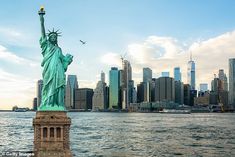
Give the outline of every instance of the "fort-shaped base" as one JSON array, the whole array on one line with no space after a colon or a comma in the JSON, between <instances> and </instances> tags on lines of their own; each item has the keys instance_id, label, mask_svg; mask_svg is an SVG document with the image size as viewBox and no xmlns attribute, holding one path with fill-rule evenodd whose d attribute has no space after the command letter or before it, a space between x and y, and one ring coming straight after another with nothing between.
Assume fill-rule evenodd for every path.
<instances>
[{"instance_id":1,"label":"fort-shaped base","mask_svg":"<svg viewBox=\"0 0 235 157\"><path fill-rule=\"evenodd\" d=\"M67 116L67 112L63 111L37 111L36 116L33 120L34 132L34 151L35 157L72 157L72 154L70 150L69 139L69 132L71 123L71 119Z\"/></svg>"}]
</instances>

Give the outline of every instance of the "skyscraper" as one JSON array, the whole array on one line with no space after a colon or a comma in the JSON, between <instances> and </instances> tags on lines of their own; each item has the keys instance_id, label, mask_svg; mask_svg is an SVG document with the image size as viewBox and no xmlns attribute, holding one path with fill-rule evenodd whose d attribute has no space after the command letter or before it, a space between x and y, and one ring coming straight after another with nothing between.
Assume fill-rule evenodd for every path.
<instances>
[{"instance_id":1,"label":"skyscraper","mask_svg":"<svg viewBox=\"0 0 235 157\"><path fill-rule=\"evenodd\" d=\"M118 108L119 104L119 82L120 84L119 79L119 72L117 67L112 67L110 71L109 72L109 109L115 108L116 109Z\"/></svg>"},{"instance_id":2,"label":"skyscraper","mask_svg":"<svg viewBox=\"0 0 235 157\"><path fill-rule=\"evenodd\" d=\"M123 109L127 108L132 99L131 92L132 94L131 88L132 90L132 83L134 87L134 81L132 79L132 68L130 62L127 60L123 60L122 67L123 65L123 70L120 70L120 86L121 90L120 92L122 108Z\"/></svg>"},{"instance_id":3,"label":"skyscraper","mask_svg":"<svg viewBox=\"0 0 235 157\"><path fill-rule=\"evenodd\" d=\"M130 62L128 60L124 60L123 67L123 74L124 86L127 87L128 81L132 80L132 68Z\"/></svg>"},{"instance_id":4,"label":"skyscraper","mask_svg":"<svg viewBox=\"0 0 235 157\"><path fill-rule=\"evenodd\" d=\"M78 87L77 76L75 75L68 75L67 80L66 90L65 97L65 105L66 109L74 109L75 105L75 90L79 88Z\"/></svg>"},{"instance_id":5,"label":"skyscraper","mask_svg":"<svg viewBox=\"0 0 235 157\"><path fill-rule=\"evenodd\" d=\"M226 74L225 74L223 69L219 69L219 75L218 73L219 77L219 78L222 82L222 90L228 91L228 85L227 78Z\"/></svg>"},{"instance_id":6,"label":"skyscraper","mask_svg":"<svg viewBox=\"0 0 235 157\"><path fill-rule=\"evenodd\" d=\"M228 83L226 74L225 73L224 80L224 90L227 91L228 91Z\"/></svg>"},{"instance_id":7,"label":"skyscraper","mask_svg":"<svg viewBox=\"0 0 235 157\"><path fill-rule=\"evenodd\" d=\"M38 80L37 85L37 107L39 107L41 103L42 93L43 84L43 80Z\"/></svg>"},{"instance_id":8,"label":"skyscraper","mask_svg":"<svg viewBox=\"0 0 235 157\"><path fill-rule=\"evenodd\" d=\"M36 96L33 100L33 106L32 107L33 111L37 111L37 99Z\"/></svg>"},{"instance_id":9,"label":"skyscraper","mask_svg":"<svg viewBox=\"0 0 235 157\"><path fill-rule=\"evenodd\" d=\"M80 89L75 89L75 98L74 100L75 104L74 109L90 110L92 109L92 101L93 93L93 89L87 88L78 88Z\"/></svg>"},{"instance_id":10,"label":"skyscraper","mask_svg":"<svg viewBox=\"0 0 235 157\"><path fill-rule=\"evenodd\" d=\"M105 74L102 70L101 75L101 81L104 82L105 82Z\"/></svg>"},{"instance_id":11,"label":"skyscraper","mask_svg":"<svg viewBox=\"0 0 235 157\"><path fill-rule=\"evenodd\" d=\"M146 102L150 102L151 100L151 85L150 87L152 80L152 70L150 68L147 67L143 68L143 82L139 83L142 84L139 86L142 86L138 88L144 91L139 91L139 93L143 93L143 101ZM138 94L138 89L137 92ZM142 100L141 98L140 100Z\"/></svg>"},{"instance_id":12,"label":"skyscraper","mask_svg":"<svg viewBox=\"0 0 235 157\"><path fill-rule=\"evenodd\" d=\"M183 104L184 102L184 84L179 80L177 81L175 81L175 102L179 104Z\"/></svg>"},{"instance_id":13,"label":"skyscraper","mask_svg":"<svg viewBox=\"0 0 235 157\"><path fill-rule=\"evenodd\" d=\"M140 84L137 84L137 103L143 102L144 100L144 86L142 81Z\"/></svg>"},{"instance_id":14,"label":"skyscraper","mask_svg":"<svg viewBox=\"0 0 235 157\"><path fill-rule=\"evenodd\" d=\"M124 109L126 106L126 100L125 102L126 96L125 98L126 94L126 89L124 87L124 73L123 75L124 71L125 70L120 69L118 72L119 78L119 108L120 108Z\"/></svg>"},{"instance_id":15,"label":"skyscraper","mask_svg":"<svg viewBox=\"0 0 235 157\"><path fill-rule=\"evenodd\" d=\"M184 85L182 81L181 83L181 74L180 67L176 67L174 68L174 72L175 88L175 102L179 104L183 104L184 102Z\"/></svg>"},{"instance_id":16,"label":"skyscraper","mask_svg":"<svg viewBox=\"0 0 235 157\"><path fill-rule=\"evenodd\" d=\"M157 79L156 78L152 78L151 85L150 84L151 88L151 102L156 102L157 100Z\"/></svg>"},{"instance_id":17,"label":"skyscraper","mask_svg":"<svg viewBox=\"0 0 235 157\"><path fill-rule=\"evenodd\" d=\"M129 80L128 87L128 106L131 102L132 104L134 100L133 98L134 94L133 96L135 88L134 87L134 80ZM126 108L128 107L127 105Z\"/></svg>"},{"instance_id":18,"label":"skyscraper","mask_svg":"<svg viewBox=\"0 0 235 157\"><path fill-rule=\"evenodd\" d=\"M225 74L222 73L221 71L221 69L219 74L221 74L221 73L223 74L218 76L220 77L218 78L215 77L212 81L211 84L210 100L210 104L216 104L218 103L223 104L223 109L225 110L229 109L228 102L228 91L224 90L224 81L223 81L225 77Z\"/></svg>"},{"instance_id":19,"label":"skyscraper","mask_svg":"<svg viewBox=\"0 0 235 157\"><path fill-rule=\"evenodd\" d=\"M181 76L180 67L175 67L174 70L174 77L175 81L181 81Z\"/></svg>"},{"instance_id":20,"label":"skyscraper","mask_svg":"<svg viewBox=\"0 0 235 157\"><path fill-rule=\"evenodd\" d=\"M184 104L186 105L190 105L190 90L191 88L189 84L184 84Z\"/></svg>"},{"instance_id":21,"label":"skyscraper","mask_svg":"<svg viewBox=\"0 0 235 157\"><path fill-rule=\"evenodd\" d=\"M150 96L151 92L149 87L150 83L148 82L139 82L141 83L137 85L137 101L138 103L143 102L149 102L151 101L150 97L151 98Z\"/></svg>"},{"instance_id":22,"label":"skyscraper","mask_svg":"<svg viewBox=\"0 0 235 157\"><path fill-rule=\"evenodd\" d=\"M224 70L223 69L219 69L219 78L220 80L224 80L224 75L225 77Z\"/></svg>"},{"instance_id":23,"label":"skyscraper","mask_svg":"<svg viewBox=\"0 0 235 157\"><path fill-rule=\"evenodd\" d=\"M222 88L222 81L218 78L214 78L211 82L211 91L214 91L217 95L219 92L220 90L221 92Z\"/></svg>"},{"instance_id":24,"label":"skyscraper","mask_svg":"<svg viewBox=\"0 0 235 157\"><path fill-rule=\"evenodd\" d=\"M152 79L152 70L150 68L146 67L144 68L143 69L143 82L150 82Z\"/></svg>"},{"instance_id":25,"label":"skyscraper","mask_svg":"<svg viewBox=\"0 0 235 157\"><path fill-rule=\"evenodd\" d=\"M218 72L219 79L221 82L222 90L224 90L224 84L225 74L223 69L219 69L219 74Z\"/></svg>"},{"instance_id":26,"label":"skyscraper","mask_svg":"<svg viewBox=\"0 0 235 157\"><path fill-rule=\"evenodd\" d=\"M133 102L131 103L137 103L137 91L135 87L134 87L132 95L132 98Z\"/></svg>"},{"instance_id":27,"label":"skyscraper","mask_svg":"<svg viewBox=\"0 0 235 157\"><path fill-rule=\"evenodd\" d=\"M95 87L94 92L92 100L92 110L97 111L97 110L101 110L105 109L105 106L106 108L108 102L106 101L108 101L107 94L106 83L102 81L106 80L104 79L105 77L105 75L102 71L101 73L101 79L97 84L96 89Z\"/></svg>"},{"instance_id":28,"label":"skyscraper","mask_svg":"<svg viewBox=\"0 0 235 157\"><path fill-rule=\"evenodd\" d=\"M229 105L230 103L233 107L234 109L235 107L235 58L231 58L230 60L229 58Z\"/></svg>"},{"instance_id":29,"label":"skyscraper","mask_svg":"<svg viewBox=\"0 0 235 157\"><path fill-rule=\"evenodd\" d=\"M156 95L156 100L159 101L175 101L175 82L173 78L169 77L161 77L156 80L156 89L157 87Z\"/></svg>"},{"instance_id":30,"label":"skyscraper","mask_svg":"<svg viewBox=\"0 0 235 157\"><path fill-rule=\"evenodd\" d=\"M196 82L195 77L195 63L192 59L192 55L190 53L190 61L188 61L188 67L187 72L188 84L190 84L192 90L193 89L194 91L195 87L195 80Z\"/></svg>"}]
</instances>

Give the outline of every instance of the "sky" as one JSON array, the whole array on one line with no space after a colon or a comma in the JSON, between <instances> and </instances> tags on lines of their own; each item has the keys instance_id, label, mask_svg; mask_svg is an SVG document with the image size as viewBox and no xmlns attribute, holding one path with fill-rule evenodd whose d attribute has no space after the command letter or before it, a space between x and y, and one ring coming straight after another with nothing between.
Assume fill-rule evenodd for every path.
<instances>
[{"instance_id":1,"label":"sky","mask_svg":"<svg viewBox=\"0 0 235 157\"><path fill-rule=\"evenodd\" d=\"M196 84L198 88L200 83L208 83L209 85L215 74L218 74L219 69L224 69L228 77L228 58L235 58L235 1L231 0L138 0L130 0L126 1L114 0L59 0L55 1L37 0L32 1L26 0L1 0L0 14L0 109L11 109L13 105L32 108L32 102L34 97L36 97L36 83L41 77L42 67L40 66L42 58L39 42L40 34L40 23L38 13L40 6L44 6L46 11L45 20L45 24L46 30L58 29L63 33L58 42L64 54L69 53L73 55L74 59L66 74L77 74L79 87L95 88L97 82L100 78L101 71L106 72L106 82L108 82L108 72L113 65L121 69L121 61L120 56L126 54L126 59L130 61L133 71L133 77L135 85L142 81L142 71L143 67L150 67L153 71L153 77L159 77L162 71L169 71L171 76L173 76L173 68L179 66L181 69L183 82L187 84L187 64L191 52L196 65ZM84 46L78 40L83 40L87 42Z\"/></svg>"}]
</instances>

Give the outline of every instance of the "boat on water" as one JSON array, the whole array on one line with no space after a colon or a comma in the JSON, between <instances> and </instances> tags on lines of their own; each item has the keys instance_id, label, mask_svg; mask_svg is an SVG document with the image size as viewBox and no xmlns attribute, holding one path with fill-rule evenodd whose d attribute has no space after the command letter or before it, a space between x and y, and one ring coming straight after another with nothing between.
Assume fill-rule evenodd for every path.
<instances>
[{"instance_id":1,"label":"boat on water","mask_svg":"<svg viewBox=\"0 0 235 157\"><path fill-rule=\"evenodd\" d=\"M161 111L158 112L160 113L173 114L190 114L191 112L191 110L186 109L188 110L184 109L186 110L179 109L181 110L177 109L164 109Z\"/></svg>"},{"instance_id":2,"label":"boat on water","mask_svg":"<svg viewBox=\"0 0 235 157\"><path fill-rule=\"evenodd\" d=\"M213 105L209 106L210 112L223 112L223 105L219 103L218 105Z\"/></svg>"},{"instance_id":3,"label":"boat on water","mask_svg":"<svg viewBox=\"0 0 235 157\"><path fill-rule=\"evenodd\" d=\"M14 110L16 111L14 112L26 112L27 111L26 108L18 108Z\"/></svg>"}]
</instances>

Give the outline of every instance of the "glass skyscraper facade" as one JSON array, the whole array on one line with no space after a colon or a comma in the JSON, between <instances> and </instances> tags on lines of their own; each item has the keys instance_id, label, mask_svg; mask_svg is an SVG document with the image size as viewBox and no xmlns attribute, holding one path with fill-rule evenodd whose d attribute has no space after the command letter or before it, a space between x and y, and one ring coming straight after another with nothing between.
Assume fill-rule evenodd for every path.
<instances>
[{"instance_id":1,"label":"glass skyscraper facade","mask_svg":"<svg viewBox=\"0 0 235 157\"><path fill-rule=\"evenodd\" d=\"M231 58L230 60L229 58L229 102L233 107L234 109L235 107L235 58Z\"/></svg>"},{"instance_id":2,"label":"glass skyscraper facade","mask_svg":"<svg viewBox=\"0 0 235 157\"><path fill-rule=\"evenodd\" d=\"M65 97L65 105L66 109L74 109L75 107L75 90L79 88L78 87L77 76L75 75L68 75L66 88Z\"/></svg>"},{"instance_id":3,"label":"glass skyscraper facade","mask_svg":"<svg viewBox=\"0 0 235 157\"><path fill-rule=\"evenodd\" d=\"M143 68L143 82L150 82L152 79L152 70L150 68L146 67L147 68Z\"/></svg>"},{"instance_id":4,"label":"glass skyscraper facade","mask_svg":"<svg viewBox=\"0 0 235 157\"><path fill-rule=\"evenodd\" d=\"M101 75L101 81L104 82L105 82L105 74L102 70Z\"/></svg>"},{"instance_id":5,"label":"glass skyscraper facade","mask_svg":"<svg viewBox=\"0 0 235 157\"><path fill-rule=\"evenodd\" d=\"M121 85L120 83L121 89L121 101L120 99L122 106L121 104L122 108L122 109L126 109L131 102L132 98L131 93L132 93L131 89L132 91L132 83L134 87L134 81L132 81L132 68L130 62L128 60L124 60L123 63L123 70L120 71L120 75L123 75L121 76L120 77L120 81Z\"/></svg>"},{"instance_id":6,"label":"glass skyscraper facade","mask_svg":"<svg viewBox=\"0 0 235 157\"><path fill-rule=\"evenodd\" d=\"M175 81L181 81L181 76L180 67L175 67L174 70L174 77Z\"/></svg>"},{"instance_id":7,"label":"glass skyscraper facade","mask_svg":"<svg viewBox=\"0 0 235 157\"><path fill-rule=\"evenodd\" d=\"M142 84L143 88L142 91L143 89L142 93L144 94L143 101L146 102L150 102L151 98L151 89L150 85L152 81L152 70L150 68L146 67L147 68L143 68L143 80Z\"/></svg>"},{"instance_id":8,"label":"glass skyscraper facade","mask_svg":"<svg viewBox=\"0 0 235 157\"><path fill-rule=\"evenodd\" d=\"M219 73L218 74L219 78L222 82L222 89L226 91L228 91L228 85L227 78L226 74L225 74L223 69L219 69Z\"/></svg>"},{"instance_id":9,"label":"glass skyscraper facade","mask_svg":"<svg viewBox=\"0 0 235 157\"><path fill-rule=\"evenodd\" d=\"M118 68L114 67L113 66L109 72L109 109L116 108L118 108L119 104L119 85L120 87L119 82L120 84L119 77L119 73Z\"/></svg>"},{"instance_id":10,"label":"glass skyscraper facade","mask_svg":"<svg viewBox=\"0 0 235 157\"><path fill-rule=\"evenodd\" d=\"M195 62L191 60L188 62L187 76L188 80L188 84L190 84L192 90L193 89L194 91L195 87Z\"/></svg>"},{"instance_id":11,"label":"glass skyscraper facade","mask_svg":"<svg viewBox=\"0 0 235 157\"><path fill-rule=\"evenodd\" d=\"M175 88L174 86L175 90L175 102L179 104L183 104L184 102L184 85L180 80L176 80L178 81L175 81Z\"/></svg>"},{"instance_id":12,"label":"glass skyscraper facade","mask_svg":"<svg viewBox=\"0 0 235 157\"><path fill-rule=\"evenodd\" d=\"M175 82L173 78L169 77L161 77L156 80L156 100L159 101L175 101Z\"/></svg>"},{"instance_id":13,"label":"glass skyscraper facade","mask_svg":"<svg viewBox=\"0 0 235 157\"><path fill-rule=\"evenodd\" d=\"M107 96L107 87L105 81L105 74L102 70L101 75L101 79L102 80L98 81L96 88L95 87L94 92L92 100L92 109L93 111L97 111L101 110L106 109L108 97Z\"/></svg>"},{"instance_id":14,"label":"glass skyscraper facade","mask_svg":"<svg viewBox=\"0 0 235 157\"><path fill-rule=\"evenodd\" d=\"M42 95L43 81L44 80L38 80L37 85L37 107L39 107L41 103Z\"/></svg>"},{"instance_id":15,"label":"glass skyscraper facade","mask_svg":"<svg viewBox=\"0 0 235 157\"><path fill-rule=\"evenodd\" d=\"M80 89L76 89L75 92L75 102L74 109L88 110L92 109L92 101L93 93L93 89L87 88L78 88Z\"/></svg>"}]
</instances>

